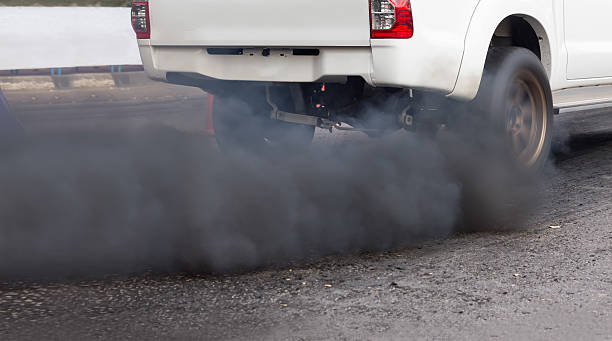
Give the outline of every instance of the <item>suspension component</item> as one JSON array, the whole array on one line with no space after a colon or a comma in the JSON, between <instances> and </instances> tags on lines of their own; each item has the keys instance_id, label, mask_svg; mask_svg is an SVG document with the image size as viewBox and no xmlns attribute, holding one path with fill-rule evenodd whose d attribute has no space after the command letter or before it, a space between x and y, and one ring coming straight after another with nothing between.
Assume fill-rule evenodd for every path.
<instances>
[{"instance_id":1,"label":"suspension component","mask_svg":"<svg viewBox=\"0 0 612 341\"><path fill-rule=\"evenodd\" d=\"M278 106L273 101L271 97L270 88L266 86L266 100L271 109L270 114L270 118L276 120L292 123L314 126L323 129L328 130L331 132L335 129L343 131L358 131L362 132L379 131L378 129L370 129L356 128L348 126L343 126L341 122L334 121L328 118L319 117L311 115L287 112L285 111L279 110Z\"/></svg>"},{"instance_id":2,"label":"suspension component","mask_svg":"<svg viewBox=\"0 0 612 341\"><path fill-rule=\"evenodd\" d=\"M337 123L325 118L310 115L286 112L286 111L279 110L278 106L273 102L271 98L270 88L268 85L266 88L266 100L268 104L271 107L270 118L275 120L306 125L315 126L323 129L330 130L334 127Z\"/></svg>"}]
</instances>

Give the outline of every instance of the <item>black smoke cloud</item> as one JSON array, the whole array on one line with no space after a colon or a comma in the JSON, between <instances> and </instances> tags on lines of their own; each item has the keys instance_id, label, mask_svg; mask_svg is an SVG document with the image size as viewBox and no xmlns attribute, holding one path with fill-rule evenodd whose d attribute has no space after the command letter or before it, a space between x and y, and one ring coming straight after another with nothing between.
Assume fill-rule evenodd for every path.
<instances>
[{"instance_id":1,"label":"black smoke cloud","mask_svg":"<svg viewBox=\"0 0 612 341\"><path fill-rule=\"evenodd\" d=\"M402 131L379 139L314 146L307 152L272 159L243 154L221 155L210 137L178 131L167 127L149 127L132 130L89 130L38 134L3 150L0 156L0 275L5 279L142 271L148 269L172 271L186 267L217 271L233 271L333 254L401 247L422 239L448 236L458 229L489 228L515 224L537 200L535 181L517 177L501 162L486 153L490 144L451 134L435 140Z\"/></svg>"}]
</instances>

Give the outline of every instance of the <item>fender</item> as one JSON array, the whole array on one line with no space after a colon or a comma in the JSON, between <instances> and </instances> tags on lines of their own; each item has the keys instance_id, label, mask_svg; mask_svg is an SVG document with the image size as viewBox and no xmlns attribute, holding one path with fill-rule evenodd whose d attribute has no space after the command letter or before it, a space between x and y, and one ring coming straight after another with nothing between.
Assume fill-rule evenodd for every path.
<instances>
[{"instance_id":1,"label":"fender","mask_svg":"<svg viewBox=\"0 0 612 341\"><path fill-rule=\"evenodd\" d=\"M521 17L531 24L539 38L543 64L550 78L555 80L562 71L560 63L556 63L560 53L552 54L551 51L560 51L558 38L556 34L554 0L517 0L513 1L499 0L481 0L477 6L469 26L466 38L463 58L457 80L453 90L447 97L468 101L474 99L478 93L491 40L495 31L501 22L509 16L516 15Z\"/></svg>"},{"instance_id":2,"label":"fender","mask_svg":"<svg viewBox=\"0 0 612 341\"><path fill-rule=\"evenodd\" d=\"M437 92L444 95L451 93L455 86L465 48L465 40L471 20L479 0L411 0L415 29L413 38L407 39L371 39L372 55L372 75L373 85L381 87L385 86L424 89Z\"/></svg>"}]
</instances>

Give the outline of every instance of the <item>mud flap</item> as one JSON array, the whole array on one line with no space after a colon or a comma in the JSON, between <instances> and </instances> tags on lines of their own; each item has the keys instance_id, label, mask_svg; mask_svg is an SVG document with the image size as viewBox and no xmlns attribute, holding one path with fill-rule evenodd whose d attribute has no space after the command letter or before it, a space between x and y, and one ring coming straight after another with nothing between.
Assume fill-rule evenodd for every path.
<instances>
[{"instance_id":1,"label":"mud flap","mask_svg":"<svg viewBox=\"0 0 612 341\"><path fill-rule=\"evenodd\" d=\"M17 141L24 136L24 130L21 124L11 112L6 99L0 89L0 144L3 144Z\"/></svg>"}]
</instances>

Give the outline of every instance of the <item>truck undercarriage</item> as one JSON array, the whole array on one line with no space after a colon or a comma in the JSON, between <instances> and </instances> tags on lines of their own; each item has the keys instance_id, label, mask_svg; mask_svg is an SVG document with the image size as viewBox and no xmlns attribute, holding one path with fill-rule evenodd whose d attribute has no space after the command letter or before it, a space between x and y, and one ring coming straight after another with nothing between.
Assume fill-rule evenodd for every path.
<instances>
[{"instance_id":1,"label":"truck undercarriage","mask_svg":"<svg viewBox=\"0 0 612 341\"><path fill-rule=\"evenodd\" d=\"M427 129L444 124L447 110L443 113L442 107L448 108L459 103L445 98L440 94L423 92L418 90L386 87L378 88L370 86L360 77L347 77L344 83L274 83L231 81L216 80L198 75L172 73L167 75L169 82L200 87L205 91L219 97L246 101L260 115L265 116L272 120L321 128L326 130L361 131L373 137L402 129L412 130Z\"/></svg>"},{"instance_id":2,"label":"truck undercarriage","mask_svg":"<svg viewBox=\"0 0 612 341\"><path fill-rule=\"evenodd\" d=\"M220 80L194 73L168 73L166 77L168 82L198 87L216 96L213 112L218 143L222 150L266 151L270 145L278 146L275 150L292 149L288 146L301 148L311 143L315 128L360 131L374 138L403 129L434 136L444 127L453 130L466 125L461 122L469 117L468 133L459 132L467 138L486 132L502 147L499 152L508 156L518 167L527 170L539 169L546 163L550 149L553 114L552 95L545 70L536 55L524 48L508 47L491 48L478 95L473 101L463 102L445 97L443 93L409 88L373 86L362 77L348 75L331 81L299 82L272 82Z\"/></svg>"}]
</instances>

